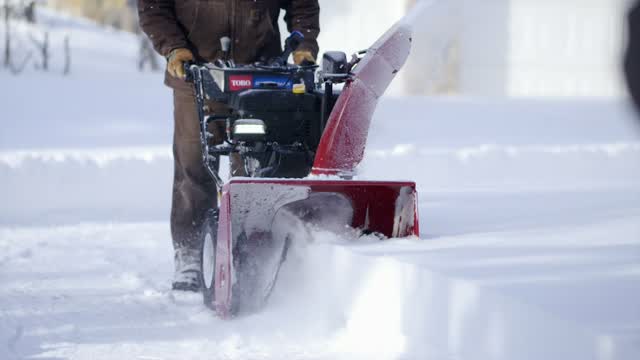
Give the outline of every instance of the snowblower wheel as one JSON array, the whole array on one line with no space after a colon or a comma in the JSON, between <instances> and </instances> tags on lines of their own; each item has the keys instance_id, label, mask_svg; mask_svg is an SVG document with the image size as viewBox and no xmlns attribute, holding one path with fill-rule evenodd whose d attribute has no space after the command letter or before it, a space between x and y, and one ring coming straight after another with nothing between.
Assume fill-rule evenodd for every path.
<instances>
[{"instance_id":1,"label":"snowblower wheel","mask_svg":"<svg viewBox=\"0 0 640 360\"><path fill-rule=\"evenodd\" d=\"M216 257L217 239L218 217L218 210L210 210L203 225L202 236L202 249L201 253L202 259L201 263L203 284L202 290L203 294L203 301L206 306L213 309L215 304L215 279Z\"/></svg>"}]
</instances>

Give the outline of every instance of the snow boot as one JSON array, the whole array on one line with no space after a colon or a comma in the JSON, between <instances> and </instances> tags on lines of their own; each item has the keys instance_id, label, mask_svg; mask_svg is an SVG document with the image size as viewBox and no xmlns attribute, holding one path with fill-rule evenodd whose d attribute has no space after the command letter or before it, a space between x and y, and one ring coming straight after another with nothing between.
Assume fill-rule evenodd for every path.
<instances>
[{"instance_id":1,"label":"snow boot","mask_svg":"<svg viewBox=\"0 0 640 360\"><path fill-rule=\"evenodd\" d=\"M172 286L172 290L197 292L200 291L202 285L201 262L201 255L199 250L180 248L175 250L175 254L174 258L175 262L175 271Z\"/></svg>"}]
</instances>

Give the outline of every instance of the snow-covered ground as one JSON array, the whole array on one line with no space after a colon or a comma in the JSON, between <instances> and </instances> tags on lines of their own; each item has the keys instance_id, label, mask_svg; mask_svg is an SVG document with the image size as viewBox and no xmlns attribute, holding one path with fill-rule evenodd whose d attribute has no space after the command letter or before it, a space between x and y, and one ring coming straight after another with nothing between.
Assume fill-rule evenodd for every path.
<instances>
[{"instance_id":1,"label":"snow-covered ground","mask_svg":"<svg viewBox=\"0 0 640 360\"><path fill-rule=\"evenodd\" d=\"M135 40L130 35L98 29L87 23L52 15L46 18L55 44L71 28L75 67L69 79L54 71L45 74L29 69L18 77L0 71L0 359L93 359L638 359L640 352L640 130L622 101L386 98L376 115L362 172L362 178L416 180L420 193L421 239L358 242L317 231L314 243L298 247L287 263L269 306L259 313L226 322L216 318L196 298L169 292L172 263L168 221L172 170L171 149L172 99L159 74L135 73Z\"/></svg>"}]
</instances>

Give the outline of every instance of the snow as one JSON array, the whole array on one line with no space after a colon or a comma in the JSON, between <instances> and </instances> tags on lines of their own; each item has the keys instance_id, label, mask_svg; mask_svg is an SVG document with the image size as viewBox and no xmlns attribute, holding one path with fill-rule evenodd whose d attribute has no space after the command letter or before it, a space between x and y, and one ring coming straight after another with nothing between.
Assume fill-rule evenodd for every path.
<instances>
[{"instance_id":1,"label":"snow","mask_svg":"<svg viewBox=\"0 0 640 360\"><path fill-rule=\"evenodd\" d=\"M469 98L386 98L377 111L360 177L370 179L416 180L419 189L421 239L354 239L313 229L313 243L295 245L268 306L261 312L229 321L217 319L196 296L171 293L172 254L168 221L172 170L171 145L172 106L170 92L162 86L162 74L135 73L135 38L51 13L47 24L58 34L71 32L75 66L70 77L28 69L19 77L0 70L3 115L0 122L0 359L428 359L638 359L640 349L640 129L621 99L514 100Z\"/></svg>"}]
</instances>

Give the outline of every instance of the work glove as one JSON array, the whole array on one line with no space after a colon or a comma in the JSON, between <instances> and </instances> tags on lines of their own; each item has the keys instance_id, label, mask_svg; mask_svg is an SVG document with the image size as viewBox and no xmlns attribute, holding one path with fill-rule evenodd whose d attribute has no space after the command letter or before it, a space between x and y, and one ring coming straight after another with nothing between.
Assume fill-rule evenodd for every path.
<instances>
[{"instance_id":1,"label":"work glove","mask_svg":"<svg viewBox=\"0 0 640 360\"><path fill-rule=\"evenodd\" d=\"M294 64L299 65L311 64L315 64L316 59L315 58L311 52L307 50L298 50L293 52L293 58Z\"/></svg>"},{"instance_id":2,"label":"work glove","mask_svg":"<svg viewBox=\"0 0 640 360\"><path fill-rule=\"evenodd\" d=\"M182 79L186 79L186 76L184 68L184 64L189 61L193 61L194 57L193 53L189 49L183 48L179 48L171 51L167 59L168 61L167 70L171 76Z\"/></svg>"}]
</instances>

